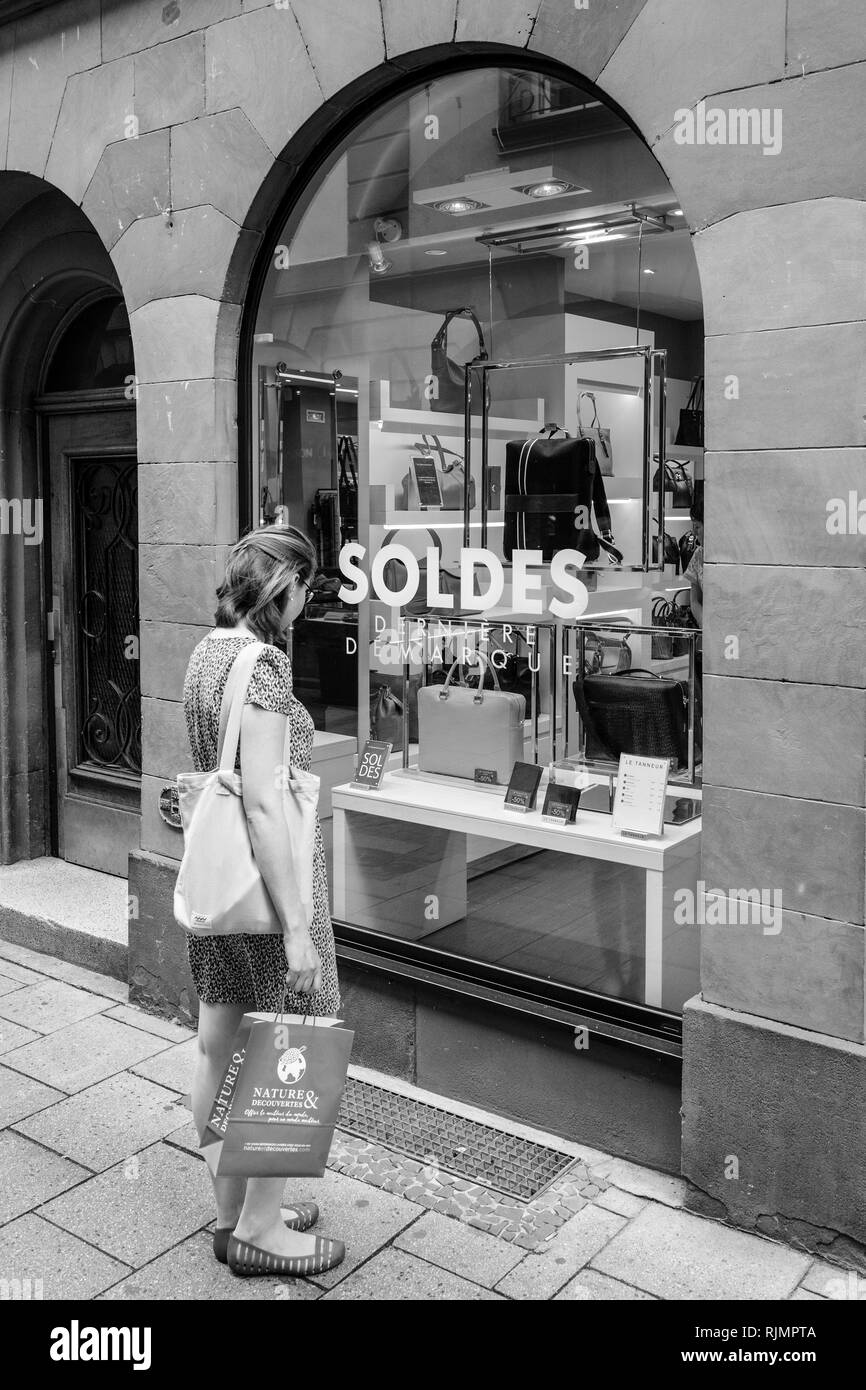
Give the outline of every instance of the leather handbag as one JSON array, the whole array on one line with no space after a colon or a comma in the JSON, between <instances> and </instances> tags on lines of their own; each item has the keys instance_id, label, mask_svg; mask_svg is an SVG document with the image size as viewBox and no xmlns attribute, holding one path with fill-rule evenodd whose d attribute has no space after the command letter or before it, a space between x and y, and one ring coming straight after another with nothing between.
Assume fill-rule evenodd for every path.
<instances>
[{"instance_id":1,"label":"leather handbag","mask_svg":"<svg viewBox=\"0 0 866 1390\"><path fill-rule=\"evenodd\" d=\"M443 510L463 510L466 486L464 463L462 456L444 448L437 435L424 435L421 442L412 447L427 456L438 455L436 469L442 500ZM401 510L412 510L418 508L417 484L411 468L402 478ZM469 479L469 505L471 510L475 505L475 479ZM447 460L446 455L451 455L451 461Z\"/></svg>"},{"instance_id":2,"label":"leather handbag","mask_svg":"<svg viewBox=\"0 0 866 1390\"><path fill-rule=\"evenodd\" d=\"M465 372L464 365L456 363L448 356L447 343L449 325L456 316L470 319L474 325L478 336L479 349L474 360L486 360L488 355L481 325L473 309L468 306L448 310L443 322L431 343L431 373L437 386L438 394L434 397L433 404L439 411L454 413L463 411L465 400Z\"/></svg>"},{"instance_id":3,"label":"leather handbag","mask_svg":"<svg viewBox=\"0 0 866 1390\"><path fill-rule=\"evenodd\" d=\"M675 538L665 531L663 537L663 558L661 562L662 566L673 565L677 575L680 571L680 550ZM659 565L659 542L657 534L653 534L652 549L653 563ZM653 517L654 523L658 524L657 519Z\"/></svg>"},{"instance_id":4,"label":"leather handbag","mask_svg":"<svg viewBox=\"0 0 866 1390\"><path fill-rule=\"evenodd\" d=\"M688 684L646 671L635 669L621 674L584 676L574 680L573 687L577 707L586 735L585 756L593 760L617 761L622 754L669 758L675 768L686 766L688 761Z\"/></svg>"},{"instance_id":5,"label":"leather handbag","mask_svg":"<svg viewBox=\"0 0 866 1390\"><path fill-rule=\"evenodd\" d=\"M557 425L550 424L536 436L507 442L503 545L504 558L510 560L515 550L540 550L544 561L550 561L558 550L572 548L582 552L590 565L597 560L603 549L612 564L622 564L623 554L614 546L610 511L593 441L587 438L574 439ZM578 526L581 519L592 520L593 514L598 529Z\"/></svg>"},{"instance_id":6,"label":"leather handbag","mask_svg":"<svg viewBox=\"0 0 866 1390\"><path fill-rule=\"evenodd\" d=\"M632 669L632 652L626 635L605 634L590 629L584 632L584 674L618 673Z\"/></svg>"},{"instance_id":7,"label":"leather handbag","mask_svg":"<svg viewBox=\"0 0 866 1390\"><path fill-rule=\"evenodd\" d=\"M419 771L507 785L514 763L523 759L524 739L525 699L521 694L501 691L494 671L494 690L453 684L460 663L455 660L443 685L429 685L421 688L418 695L419 741ZM478 653L479 661L486 664L486 659Z\"/></svg>"},{"instance_id":8,"label":"leather handbag","mask_svg":"<svg viewBox=\"0 0 866 1390\"><path fill-rule=\"evenodd\" d=\"M191 935L206 936L243 933L281 934L282 926L255 860L243 803L241 774L235 771L240 739L242 712L254 666L266 645L252 640L241 649L231 668L222 697L217 769L206 772L177 775L180 812L184 835L184 852L174 892L174 917ZM280 780L287 852L291 855L302 911L309 925L313 919L313 872L320 779L316 775L291 766L291 719L287 719Z\"/></svg>"},{"instance_id":9,"label":"leather handbag","mask_svg":"<svg viewBox=\"0 0 866 1390\"><path fill-rule=\"evenodd\" d=\"M680 567L684 575L692 558L700 543L696 534L694 531L689 531L682 536L679 541Z\"/></svg>"},{"instance_id":10,"label":"leather handbag","mask_svg":"<svg viewBox=\"0 0 866 1390\"><path fill-rule=\"evenodd\" d=\"M667 460L656 470L652 485L653 491L659 492L663 482L663 492L672 492L671 509L676 510L690 510L693 497L693 485L683 462L675 460Z\"/></svg>"},{"instance_id":11,"label":"leather handbag","mask_svg":"<svg viewBox=\"0 0 866 1390\"><path fill-rule=\"evenodd\" d=\"M683 589L674 594L672 601L660 595L654 600L651 611L652 626L669 628L670 632L653 634L651 640L651 656L653 660L664 660L689 654L689 639L675 636L674 629L698 629L688 603L678 603L680 594L689 594L689 589Z\"/></svg>"},{"instance_id":12,"label":"leather handbag","mask_svg":"<svg viewBox=\"0 0 866 1390\"><path fill-rule=\"evenodd\" d=\"M596 456L599 469L603 476L612 476L614 471L610 434L610 429L604 428L600 425L595 393L589 391L579 392L577 403L577 428L579 438L590 438L596 444ZM592 403L593 418L589 427L585 429L581 414L581 402L585 399Z\"/></svg>"},{"instance_id":13,"label":"leather handbag","mask_svg":"<svg viewBox=\"0 0 866 1390\"><path fill-rule=\"evenodd\" d=\"M391 743L394 749L403 750L404 723L403 675L391 676L384 673L372 673L371 678L371 711L370 734L371 738ZM419 676L409 678L408 717L406 721L409 743L418 742L417 694L421 684Z\"/></svg>"},{"instance_id":14,"label":"leather handbag","mask_svg":"<svg viewBox=\"0 0 866 1390\"><path fill-rule=\"evenodd\" d=\"M693 380L686 407L680 411L679 426L675 441L675 446L704 447L704 376L699 376Z\"/></svg>"}]
</instances>

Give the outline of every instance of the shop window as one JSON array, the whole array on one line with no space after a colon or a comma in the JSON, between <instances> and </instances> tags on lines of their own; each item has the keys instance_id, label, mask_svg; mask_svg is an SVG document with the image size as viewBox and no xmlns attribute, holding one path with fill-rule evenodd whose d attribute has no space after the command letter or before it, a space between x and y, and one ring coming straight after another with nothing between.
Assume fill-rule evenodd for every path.
<instances>
[{"instance_id":1,"label":"shop window","mask_svg":"<svg viewBox=\"0 0 866 1390\"><path fill-rule=\"evenodd\" d=\"M291 638L295 691L314 717L335 918L359 937L367 933L441 961L562 999L593 995L676 1014L698 987L697 929L676 905L698 890L702 724L700 632L690 611L702 491L702 304L694 254L675 194L644 142L595 92L539 72L491 66L440 77L383 106L337 150L272 237L270 269L254 316L251 449L254 522L292 522L312 534L320 560L319 590ZM621 752L669 760L663 834L641 840L614 829L615 774ZM349 788L359 753L370 737L391 745L385 782L377 792ZM507 809L504 795L516 761L541 774L534 810ZM541 815L549 785L580 791L574 822L562 791L564 822ZM471 370L467 437L465 363Z\"/></svg>"}]
</instances>

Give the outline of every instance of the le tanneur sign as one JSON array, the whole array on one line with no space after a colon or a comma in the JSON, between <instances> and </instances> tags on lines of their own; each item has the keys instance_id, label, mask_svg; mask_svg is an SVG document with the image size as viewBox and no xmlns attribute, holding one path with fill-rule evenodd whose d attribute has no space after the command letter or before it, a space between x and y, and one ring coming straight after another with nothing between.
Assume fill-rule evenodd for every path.
<instances>
[{"instance_id":1,"label":"le tanneur sign","mask_svg":"<svg viewBox=\"0 0 866 1390\"><path fill-rule=\"evenodd\" d=\"M467 547L460 550L460 595L442 591L439 549L428 547L422 562L407 546L392 542L380 548L370 561L369 574L363 566L368 548L356 542L347 543L340 552L340 570L346 581L338 592L342 602L358 605L372 593L383 602L399 608L417 598L422 587L428 609L445 613L456 608L483 613L495 608L502 600L505 584L505 568L497 555L486 548ZM514 551L511 559L509 608L530 615L541 615L546 611L563 621L581 618L588 605L589 593L576 572L585 565L586 557L579 550L563 549L546 566L541 550ZM405 582L398 588L393 587L394 574ZM545 568L549 576L549 586L544 583Z\"/></svg>"}]
</instances>

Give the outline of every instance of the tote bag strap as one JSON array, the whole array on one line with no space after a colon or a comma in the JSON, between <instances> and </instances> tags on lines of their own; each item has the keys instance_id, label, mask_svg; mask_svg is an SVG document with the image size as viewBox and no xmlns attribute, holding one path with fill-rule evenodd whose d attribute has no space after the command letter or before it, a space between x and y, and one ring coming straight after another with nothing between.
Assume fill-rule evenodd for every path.
<instances>
[{"instance_id":1,"label":"tote bag strap","mask_svg":"<svg viewBox=\"0 0 866 1390\"><path fill-rule=\"evenodd\" d=\"M220 717L220 734L218 746L218 766L221 771L234 771L239 746L243 708L255 665L267 644L254 641L246 644L235 658L223 693Z\"/></svg>"}]
</instances>

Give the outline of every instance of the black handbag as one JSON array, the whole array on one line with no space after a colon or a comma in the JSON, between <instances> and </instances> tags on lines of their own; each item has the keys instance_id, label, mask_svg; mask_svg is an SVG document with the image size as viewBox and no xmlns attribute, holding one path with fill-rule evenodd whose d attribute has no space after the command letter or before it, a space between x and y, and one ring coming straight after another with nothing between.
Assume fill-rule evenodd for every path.
<instances>
[{"instance_id":1,"label":"black handbag","mask_svg":"<svg viewBox=\"0 0 866 1390\"><path fill-rule=\"evenodd\" d=\"M573 682L573 688L577 709L585 730L585 754L587 759L617 761L622 754L668 758L676 769L688 764L688 683L636 669L618 674L581 676Z\"/></svg>"},{"instance_id":2,"label":"black handbag","mask_svg":"<svg viewBox=\"0 0 866 1390\"><path fill-rule=\"evenodd\" d=\"M503 546L504 557L510 561L515 550L539 550L547 563L560 549L575 549L584 554L588 563L593 564L604 550L611 564L622 564L623 554L614 546L610 513L602 475L597 463L595 443L587 438L574 439L553 423L536 436L507 442ZM582 518L591 521L587 527L577 526ZM591 525L593 513L600 535Z\"/></svg>"},{"instance_id":3,"label":"black handbag","mask_svg":"<svg viewBox=\"0 0 866 1390\"><path fill-rule=\"evenodd\" d=\"M673 510L690 510L693 497L693 485L684 463L676 460L666 460L663 465L663 474L661 465L657 469L652 482L653 491L660 492L662 476L663 476L663 491L673 493L671 505Z\"/></svg>"},{"instance_id":4,"label":"black handbag","mask_svg":"<svg viewBox=\"0 0 866 1390\"><path fill-rule=\"evenodd\" d=\"M653 634L651 640L651 655L653 660L665 660L688 654L690 644L689 639L675 636L674 629L687 629L696 630L698 626L687 603L682 604L677 601L681 593L688 594L689 589L683 589L673 596L672 601L660 596L655 599L652 606L652 626L672 629L669 633Z\"/></svg>"},{"instance_id":5,"label":"black handbag","mask_svg":"<svg viewBox=\"0 0 866 1390\"><path fill-rule=\"evenodd\" d=\"M704 377L700 376L694 379L686 407L680 411L679 427L675 440L675 446L704 447Z\"/></svg>"},{"instance_id":6,"label":"black handbag","mask_svg":"<svg viewBox=\"0 0 866 1390\"><path fill-rule=\"evenodd\" d=\"M465 366L455 362L448 356L447 347L448 327L455 317L469 318L473 323L478 335L479 350L474 360L486 360L488 356L481 325L473 309L469 305L447 311L443 322L431 343L431 373L437 388L432 404L439 411L454 413L463 411L465 399Z\"/></svg>"},{"instance_id":7,"label":"black handbag","mask_svg":"<svg viewBox=\"0 0 866 1390\"><path fill-rule=\"evenodd\" d=\"M663 532L663 556L662 565L672 564L675 568L675 573L680 574L680 550L676 540L669 533ZM659 564L659 540L657 534L653 534L652 546L653 564ZM657 523L658 519L652 518Z\"/></svg>"},{"instance_id":8,"label":"black handbag","mask_svg":"<svg viewBox=\"0 0 866 1390\"><path fill-rule=\"evenodd\" d=\"M700 543L696 534L694 531L689 531L681 537L679 543L680 563L681 569L684 575L692 558Z\"/></svg>"},{"instance_id":9,"label":"black handbag","mask_svg":"<svg viewBox=\"0 0 866 1390\"><path fill-rule=\"evenodd\" d=\"M371 673L371 689L370 734L371 738L392 743L394 750L402 750L404 730L403 679L402 675L391 676L380 672ZM409 679L409 705L405 725L410 743L418 741L418 726L417 695L422 680L416 676Z\"/></svg>"}]
</instances>

